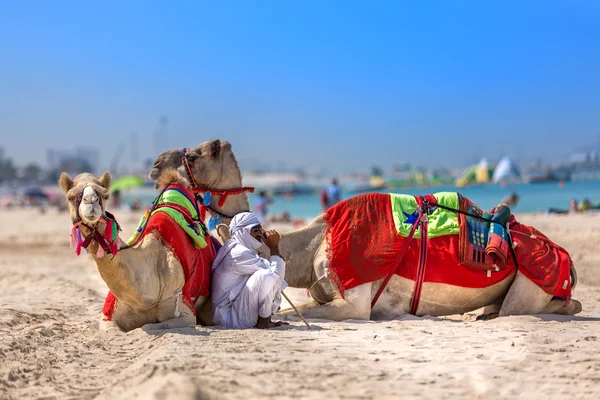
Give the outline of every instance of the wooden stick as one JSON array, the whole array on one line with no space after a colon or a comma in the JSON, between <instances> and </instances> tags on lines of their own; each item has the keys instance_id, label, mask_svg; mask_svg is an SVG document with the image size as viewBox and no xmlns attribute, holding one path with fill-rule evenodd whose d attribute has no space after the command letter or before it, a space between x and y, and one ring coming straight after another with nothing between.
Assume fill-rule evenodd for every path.
<instances>
[{"instance_id":1,"label":"wooden stick","mask_svg":"<svg viewBox=\"0 0 600 400\"><path fill-rule=\"evenodd\" d=\"M308 329L311 329L311 327L309 324L302 315L301 313L295 306L286 294L285 294L282 290L281 293L285 299L292 307L300 317L302 320L306 325Z\"/></svg>"}]
</instances>

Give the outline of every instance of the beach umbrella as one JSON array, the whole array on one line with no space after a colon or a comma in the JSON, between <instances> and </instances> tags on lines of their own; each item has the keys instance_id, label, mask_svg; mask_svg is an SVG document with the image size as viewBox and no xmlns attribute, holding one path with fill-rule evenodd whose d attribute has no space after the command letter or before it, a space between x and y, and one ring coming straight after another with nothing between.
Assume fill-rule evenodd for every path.
<instances>
[{"instance_id":1,"label":"beach umbrella","mask_svg":"<svg viewBox=\"0 0 600 400\"><path fill-rule=\"evenodd\" d=\"M29 197L42 198L46 199L50 196L39 187L32 187L34 188L29 188L24 190L23 194L25 197Z\"/></svg>"},{"instance_id":2,"label":"beach umbrella","mask_svg":"<svg viewBox=\"0 0 600 400\"><path fill-rule=\"evenodd\" d=\"M124 190L131 189L139 187L143 185L145 181L144 179L134 175L127 175L119 178L114 181L111 186L111 192L119 190Z\"/></svg>"}]
</instances>

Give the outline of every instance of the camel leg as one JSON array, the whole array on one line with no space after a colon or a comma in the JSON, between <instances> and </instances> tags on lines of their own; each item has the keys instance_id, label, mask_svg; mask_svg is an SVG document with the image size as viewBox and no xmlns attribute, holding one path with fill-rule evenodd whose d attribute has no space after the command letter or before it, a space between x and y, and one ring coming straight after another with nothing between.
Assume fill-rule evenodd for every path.
<instances>
[{"instance_id":1,"label":"camel leg","mask_svg":"<svg viewBox=\"0 0 600 400\"><path fill-rule=\"evenodd\" d=\"M499 314L501 316L513 315L536 314L542 313L550 303L553 296L549 295L530 280L519 272L518 272L502 304Z\"/></svg>"},{"instance_id":2,"label":"camel leg","mask_svg":"<svg viewBox=\"0 0 600 400\"><path fill-rule=\"evenodd\" d=\"M566 301L557 299L553 299L540 313L545 314L573 315L580 313L582 310L582 306L580 302L573 299L565 306Z\"/></svg>"},{"instance_id":3,"label":"camel leg","mask_svg":"<svg viewBox=\"0 0 600 400\"><path fill-rule=\"evenodd\" d=\"M316 318L340 321L348 319L369 320L371 315L371 305L370 307L372 283L367 283L345 291L343 299L336 286L329 278L324 278L311 288L311 295L318 302L306 305L300 310L305 318ZM328 275L329 265L326 248L326 242L324 241L316 252L313 263L316 277L323 277ZM281 313L286 316L292 316L295 312L292 308Z\"/></svg>"},{"instance_id":4,"label":"camel leg","mask_svg":"<svg viewBox=\"0 0 600 400\"><path fill-rule=\"evenodd\" d=\"M339 321L350 319L363 320L369 320L371 312L370 304L371 296L371 283L367 283L352 289L345 291L345 299L337 298L325 304L313 306L314 307L303 308L302 313L305 318L315 318ZM292 315L294 310L285 310L282 314Z\"/></svg>"},{"instance_id":5,"label":"camel leg","mask_svg":"<svg viewBox=\"0 0 600 400\"><path fill-rule=\"evenodd\" d=\"M213 325L212 304L211 297L199 296L195 304L196 316L196 325L211 326Z\"/></svg>"},{"instance_id":6,"label":"camel leg","mask_svg":"<svg viewBox=\"0 0 600 400\"><path fill-rule=\"evenodd\" d=\"M99 324L99 330L103 332L118 332L122 333L124 331L121 328L115 321L111 320L110 321L106 320L105 320L103 316Z\"/></svg>"},{"instance_id":7,"label":"camel leg","mask_svg":"<svg viewBox=\"0 0 600 400\"><path fill-rule=\"evenodd\" d=\"M477 316L476 320L478 321L483 320L489 320L497 318L499 315L500 310L502 305L502 303L497 303L495 304L489 305L483 308L483 310L481 315Z\"/></svg>"},{"instance_id":8,"label":"camel leg","mask_svg":"<svg viewBox=\"0 0 600 400\"><path fill-rule=\"evenodd\" d=\"M196 316L184 314L180 316L158 323L153 323L142 325L141 329L147 332L156 330L173 329L186 327L190 326L194 326L196 322L195 317Z\"/></svg>"}]
</instances>

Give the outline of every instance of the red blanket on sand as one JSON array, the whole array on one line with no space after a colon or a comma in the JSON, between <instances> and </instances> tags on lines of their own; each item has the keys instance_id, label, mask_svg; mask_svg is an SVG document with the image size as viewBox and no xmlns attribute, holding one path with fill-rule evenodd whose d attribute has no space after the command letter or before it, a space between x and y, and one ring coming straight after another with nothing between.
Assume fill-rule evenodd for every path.
<instances>
[{"instance_id":1,"label":"red blanket on sand","mask_svg":"<svg viewBox=\"0 0 600 400\"><path fill-rule=\"evenodd\" d=\"M338 204L327 210L325 218L328 222L327 239L331 276L336 281L341 292L367 282L373 282L384 278L395 263L406 238L399 234L394 224L390 196L383 194L368 194L353 197ZM513 233L512 240L518 244L515 249L518 265L522 273L547 293L568 300L571 294L570 269L572 263L568 253L532 227L520 224L511 216L510 229L522 233ZM454 234L429 238L427 263L423 282L434 282L469 288L481 288L490 286L515 273L516 269L512 255L508 255L505 266L497 272L492 272L489 277L486 270L460 264L458 260L459 246L459 234ZM397 270L397 274L408 279L416 280L419 261L419 240L413 239ZM435 212L444 211L438 208Z\"/></svg>"},{"instance_id":2,"label":"red blanket on sand","mask_svg":"<svg viewBox=\"0 0 600 400\"><path fill-rule=\"evenodd\" d=\"M207 234L205 238L207 246L201 249L195 248L190 238L167 213L155 213L149 220L143 235L156 234L161 240L163 244L169 248L172 253L180 262L185 275L186 282L182 290L183 294L183 300L190 309L195 313L195 301L200 296L208 296L210 288L210 276L211 266L216 254L216 248L212 237ZM103 310L104 320L111 320L117 301L113 294L109 292L105 300Z\"/></svg>"}]
</instances>

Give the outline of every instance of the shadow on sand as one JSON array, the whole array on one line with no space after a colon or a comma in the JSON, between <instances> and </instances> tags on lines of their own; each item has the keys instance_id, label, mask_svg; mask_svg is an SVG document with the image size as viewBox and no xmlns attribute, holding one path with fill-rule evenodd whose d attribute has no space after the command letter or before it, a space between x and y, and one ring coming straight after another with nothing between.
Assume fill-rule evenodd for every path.
<instances>
[{"instance_id":1,"label":"shadow on sand","mask_svg":"<svg viewBox=\"0 0 600 400\"><path fill-rule=\"evenodd\" d=\"M600 317L590 317L576 316L568 315L546 314L537 314L532 316L540 319L544 321L569 322L573 321L588 322L600 322Z\"/></svg>"}]
</instances>

